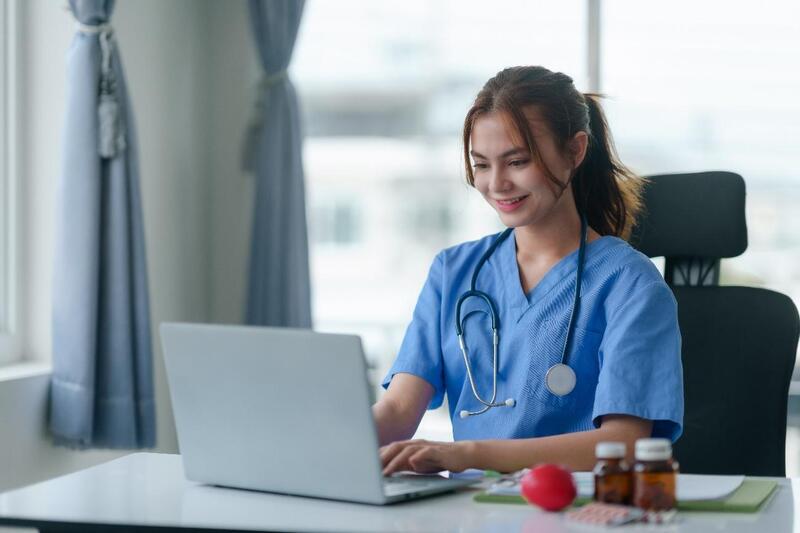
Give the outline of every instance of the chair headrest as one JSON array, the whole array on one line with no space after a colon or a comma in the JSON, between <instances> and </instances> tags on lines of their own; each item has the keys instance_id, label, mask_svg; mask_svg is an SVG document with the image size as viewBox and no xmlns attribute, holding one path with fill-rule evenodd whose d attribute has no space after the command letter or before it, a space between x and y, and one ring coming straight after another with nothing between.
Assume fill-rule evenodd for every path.
<instances>
[{"instance_id":1,"label":"chair headrest","mask_svg":"<svg viewBox=\"0 0 800 533\"><path fill-rule=\"evenodd\" d=\"M745 218L745 182L739 174L722 171L648 176L643 195L644 209L630 239L631 245L650 257L677 257L730 258L741 254L747 249L747 230Z\"/></svg>"}]
</instances>

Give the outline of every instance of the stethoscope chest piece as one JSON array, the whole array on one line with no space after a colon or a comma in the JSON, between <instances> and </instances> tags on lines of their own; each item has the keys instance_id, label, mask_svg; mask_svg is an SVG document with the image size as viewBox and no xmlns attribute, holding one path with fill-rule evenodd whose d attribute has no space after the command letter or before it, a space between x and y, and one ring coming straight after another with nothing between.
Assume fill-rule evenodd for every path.
<instances>
[{"instance_id":1,"label":"stethoscope chest piece","mask_svg":"<svg viewBox=\"0 0 800 533\"><path fill-rule=\"evenodd\" d=\"M574 390L576 383L576 375L572 368L566 364L558 363L549 368L545 378L546 385L549 391L553 394L560 397L564 396L570 393Z\"/></svg>"}]
</instances>

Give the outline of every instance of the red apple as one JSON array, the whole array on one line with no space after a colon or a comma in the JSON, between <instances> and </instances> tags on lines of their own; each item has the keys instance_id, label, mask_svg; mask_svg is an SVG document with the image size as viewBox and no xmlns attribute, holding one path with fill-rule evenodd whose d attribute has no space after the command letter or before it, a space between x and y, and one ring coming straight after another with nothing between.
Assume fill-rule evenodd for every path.
<instances>
[{"instance_id":1,"label":"red apple","mask_svg":"<svg viewBox=\"0 0 800 533\"><path fill-rule=\"evenodd\" d=\"M570 505L576 497L577 491L571 472L563 467L552 464L541 464L530 470L521 479L521 495L530 503L548 511L558 511Z\"/></svg>"}]
</instances>

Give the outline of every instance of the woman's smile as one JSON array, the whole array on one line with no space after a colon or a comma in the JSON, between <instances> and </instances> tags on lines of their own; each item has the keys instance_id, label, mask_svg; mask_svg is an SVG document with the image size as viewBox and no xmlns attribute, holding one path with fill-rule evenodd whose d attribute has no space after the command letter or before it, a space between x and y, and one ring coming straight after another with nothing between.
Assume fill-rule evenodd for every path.
<instances>
[{"instance_id":1,"label":"woman's smile","mask_svg":"<svg viewBox=\"0 0 800 533\"><path fill-rule=\"evenodd\" d=\"M497 206L497 208L504 212L509 212L513 211L519 207L529 195L525 195L507 199L495 199L495 203Z\"/></svg>"}]
</instances>

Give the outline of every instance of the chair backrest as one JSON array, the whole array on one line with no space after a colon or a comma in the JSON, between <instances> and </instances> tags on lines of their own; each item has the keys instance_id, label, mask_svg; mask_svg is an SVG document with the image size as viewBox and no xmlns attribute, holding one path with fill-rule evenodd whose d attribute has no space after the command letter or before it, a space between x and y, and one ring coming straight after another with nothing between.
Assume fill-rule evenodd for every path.
<instances>
[{"instance_id":1,"label":"chair backrest","mask_svg":"<svg viewBox=\"0 0 800 533\"><path fill-rule=\"evenodd\" d=\"M720 259L740 256L747 248L747 229L745 217L745 183L740 175L729 172L715 171L696 173L656 175L648 177L643 199L645 210L633 232L631 244L650 257L666 257L666 263L664 275L669 285L718 285Z\"/></svg>"},{"instance_id":2,"label":"chair backrest","mask_svg":"<svg viewBox=\"0 0 800 533\"><path fill-rule=\"evenodd\" d=\"M651 176L644 192L645 211L631 239L630 243L651 257L666 257L665 278L672 288L677 301L682 341L685 404L684 431L674 450L683 472L783 476L785 472L785 445L788 392L796 355L800 324L796 306L788 297L770 290L744 287L718 286L720 258L737 256L747 248L747 233L744 215L745 184L741 176L726 172L699 173Z\"/></svg>"},{"instance_id":3,"label":"chair backrest","mask_svg":"<svg viewBox=\"0 0 800 533\"><path fill-rule=\"evenodd\" d=\"M794 364L798 335L798 313L791 299L780 293L763 289L743 287L674 287L682 336L685 402L684 435L675 445L675 454L684 472L781 476L785 475L785 445L788 391Z\"/></svg>"}]
</instances>

